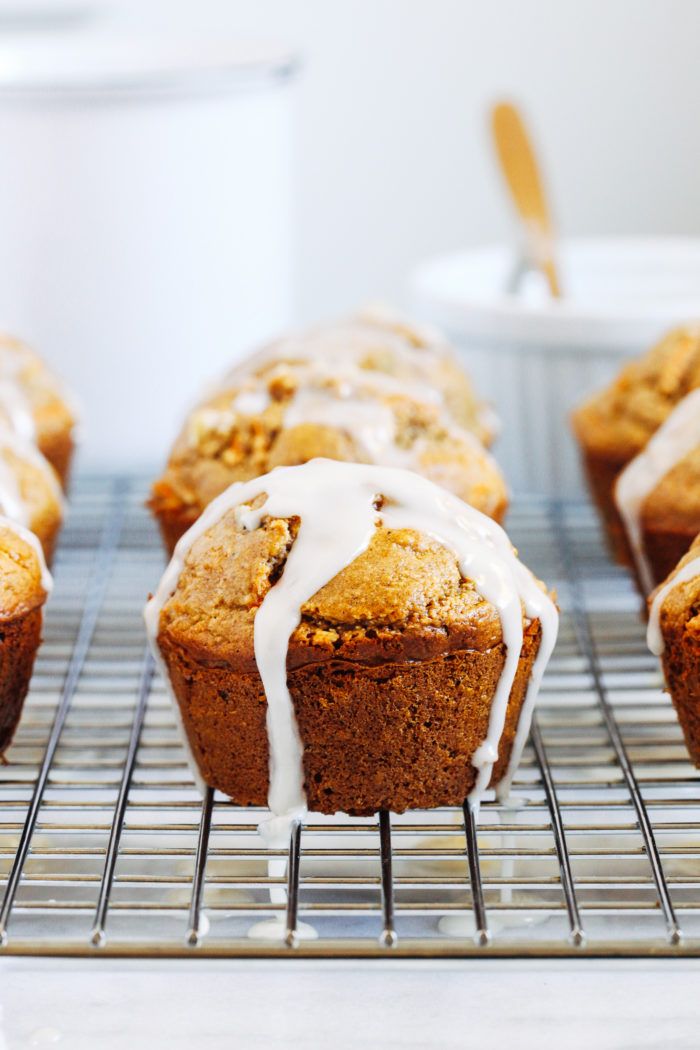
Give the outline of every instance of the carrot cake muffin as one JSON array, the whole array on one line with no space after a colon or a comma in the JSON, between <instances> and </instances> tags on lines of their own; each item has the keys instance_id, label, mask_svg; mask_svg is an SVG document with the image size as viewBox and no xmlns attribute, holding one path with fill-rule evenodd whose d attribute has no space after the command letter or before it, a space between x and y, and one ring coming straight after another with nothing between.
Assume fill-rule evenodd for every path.
<instances>
[{"instance_id":1,"label":"carrot cake muffin","mask_svg":"<svg viewBox=\"0 0 700 1050\"><path fill-rule=\"evenodd\" d=\"M64 505L62 491L56 471L33 443L20 437L17 433L0 427L0 513L20 525L31 530L41 542L46 560L50 564L58 534L62 523Z\"/></svg>"},{"instance_id":2,"label":"carrot cake muffin","mask_svg":"<svg viewBox=\"0 0 700 1050\"><path fill-rule=\"evenodd\" d=\"M0 517L0 760L9 746L19 720L31 677L35 656L41 640L43 606L51 589L51 578L47 570L41 547L34 535L8 519Z\"/></svg>"},{"instance_id":3,"label":"carrot cake muffin","mask_svg":"<svg viewBox=\"0 0 700 1050\"><path fill-rule=\"evenodd\" d=\"M56 471L64 488L67 482L74 446L74 434L76 426L76 416L65 388L35 353L23 343L6 335L0 335L0 422L15 431L20 437L34 441Z\"/></svg>"},{"instance_id":4,"label":"carrot cake muffin","mask_svg":"<svg viewBox=\"0 0 700 1050\"><path fill-rule=\"evenodd\" d=\"M495 462L472 433L452 421L439 397L431 397L431 390L389 374L338 361L294 361L285 359L260 363L251 374L239 374L236 384L212 397L189 415L172 451L164 475L154 484L149 505L158 520L168 551L199 516L205 507L233 482L251 479L279 465L296 465L320 456L337 460L401 466L415 470L447 488L498 521L503 517L507 504L507 488Z\"/></svg>"},{"instance_id":5,"label":"carrot cake muffin","mask_svg":"<svg viewBox=\"0 0 700 1050\"><path fill-rule=\"evenodd\" d=\"M700 768L700 534L691 548L681 560L664 584L657 588L649 601L648 645L652 652L661 657L667 686L672 698L692 761Z\"/></svg>"},{"instance_id":6,"label":"carrot cake muffin","mask_svg":"<svg viewBox=\"0 0 700 1050\"><path fill-rule=\"evenodd\" d=\"M681 400L700 385L700 327L685 327L672 331L646 355L627 364L609 387L583 404L573 415L573 428L582 450L584 465L593 498L601 513L612 552L619 562L633 565L633 557L615 500L615 484L621 472L640 452Z\"/></svg>"},{"instance_id":7,"label":"carrot cake muffin","mask_svg":"<svg viewBox=\"0 0 700 1050\"><path fill-rule=\"evenodd\" d=\"M149 636L176 705L199 778L243 805L265 805L285 820L306 810L368 814L378 811L478 802L488 785L507 791L527 736L535 697L556 637L558 616L553 600L518 559L501 527L445 490L411 471L318 459L301 466L277 468L264 477L232 486L212 503L180 543L145 613Z\"/></svg>"}]
</instances>

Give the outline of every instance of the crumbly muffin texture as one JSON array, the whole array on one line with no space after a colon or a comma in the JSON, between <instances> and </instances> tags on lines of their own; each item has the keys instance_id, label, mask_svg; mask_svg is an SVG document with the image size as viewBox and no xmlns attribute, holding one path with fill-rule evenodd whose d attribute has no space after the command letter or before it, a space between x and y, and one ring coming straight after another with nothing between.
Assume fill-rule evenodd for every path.
<instances>
[{"instance_id":1,"label":"crumbly muffin texture","mask_svg":"<svg viewBox=\"0 0 700 1050\"><path fill-rule=\"evenodd\" d=\"M265 366L270 361L297 365L322 362L335 367L350 364L359 370L412 385L425 398L429 392L441 402L455 421L475 434L483 444L489 445L495 436L496 422L493 411L479 400L465 371L460 365L452 348L441 333L429 327L413 324L387 310L371 309L341 321L318 326L307 331L276 340L233 369L229 376L236 378L243 371Z\"/></svg>"},{"instance_id":2,"label":"crumbly muffin texture","mask_svg":"<svg viewBox=\"0 0 700 1050\"><path fill-rule=\"evenodd\" d=\"M659 624L665 647L662 656L662 664L668 689L675 706L690 756L695 765L700 767L700 573L693 578L672 587L665 599L660 611ZM700 556L700 534L692 546L674 569L671 580L677 571ZM648 598L651 606L655 592Z\"/></svg>"},{"instance_id":3,"label":"crumbly muffin texture","mask_svg":"<svg viewBox=\"0 0 700 1050\"><path fill-rule=\"evenodd\" d=\"M173 449L164 475L154 484L150 504L160 523L169 549L212 500L234 482L260 476L276 466L300 464L319 457L352 462L377 462L408 467L442 485L498 521L507 507L507 488L496 464L472 434L451 421L439 403L421 399L399 382L357 369L272 361L259 365L255 374L240 378L237 385L211 397L190 414Z\"/></svg>"},{"instance_id":4,"label":"crumbly muffin texture","mask_svg":"<svg viewBox=\"0 0 700 1050\"><path fill-rule=\"evenodd\" d=\"M492 698L506 658L499 614L460 573L454 554L425 535L409 530L378 527L367 549L307 601L287 649L288 684L304 748L305 791L312 811L370 813L386 805L397 811L413 807L462 804L477 776L470 759L487 734ZM158 639L193 755L205 780L241 804L266 805L269 755L265 718L266 700L254 656L254 619L265 595L281 574L299 526L297 519L265 518L259 528L247 532L239 523L239 509L234 507L191 545L176 590L161 609ZM492 781L497 784L506 769L541 631L538 620L525 622L523 646Z\"/></svg>"},{"instance_id":5,"label":"crumbly muffin texture","mask_svg":"<svg viewBox=\"0 0 700 1050\"><path fill-rule=\"evenodd\" d=\"M574 413L573 422L576 433L587 449L598 454L607 454L624 464L637 455L674 408L688 393L700 386L700 327L687 327L677 329L668 334L647 354L630 362L607 389L591 398Z\"/></svg>"}]
</instances>

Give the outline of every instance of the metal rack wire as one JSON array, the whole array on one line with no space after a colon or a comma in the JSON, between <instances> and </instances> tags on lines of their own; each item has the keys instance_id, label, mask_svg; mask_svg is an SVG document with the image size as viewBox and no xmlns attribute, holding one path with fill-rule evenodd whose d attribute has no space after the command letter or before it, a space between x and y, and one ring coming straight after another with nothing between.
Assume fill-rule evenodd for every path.
<instances>
[{"instance_id":1,"label":"metal rack wire","mask_svg":"<svg viewBox=\"0 0 700 1050\"><path fill-rule=\"evenodd\" d=\"M304 827L295 825L288 850L265 850L256 831L262 811L238 809L210 792L202 801L192 781L170 707L146 650L139 610L163 568L159 541L142 505L146 487L135 479L92 478L79 481L55 567L56 589L46 619L45 638L22 722L0 777L0 952L37 955L202 956L471 956L700 955L700 779L691 767L655 661L646 650L637 598L626 575L606 560L595 518L587 506L520 499L511 514L508 528L526 561L559 591L563 626L510 805L487 800L476 823L468 808L359 818L310 816Z\"/></svg>"}]
</instances>

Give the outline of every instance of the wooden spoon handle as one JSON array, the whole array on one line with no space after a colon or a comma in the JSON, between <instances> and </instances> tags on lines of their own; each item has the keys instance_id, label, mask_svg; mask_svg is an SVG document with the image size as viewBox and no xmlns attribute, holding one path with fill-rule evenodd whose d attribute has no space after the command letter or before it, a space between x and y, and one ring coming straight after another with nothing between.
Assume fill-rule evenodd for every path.
<instances>
[{"instance_id":1,"label":"wooden spoon handle","mask_svg":"<svg viewBox=\"0 0 700 1050\"><path fill-rule=\"evenodd\" d=\"M522 118L515 106L506 102L495 105L492 112L492 131L499 163L517 210L524 224L528 245L533 261L543 272L553 297L561 297L561 291L554 251L554 230L536 157Z\"/></svg>"}]
</instances>

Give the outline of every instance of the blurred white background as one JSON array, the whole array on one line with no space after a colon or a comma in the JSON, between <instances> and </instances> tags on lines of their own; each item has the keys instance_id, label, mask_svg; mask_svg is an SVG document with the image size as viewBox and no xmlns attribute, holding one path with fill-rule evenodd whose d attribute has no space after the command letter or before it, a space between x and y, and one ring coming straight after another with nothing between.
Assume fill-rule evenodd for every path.
<instances>
[{"instance_id":1,"label":"blurred white background","mask_svg":"<svg viewBox=\"0 0 700 1050\"><path fill-rule=\"evenodd\" d=\"M227 68L242 39L275 40L302 56L302 74L259 93L259 106L224 79L212 92L152 101L144 91L97 104L88 87L70 104L45 94L36 109L14 104L12 73L31 78L26 55L9 44L0 55L0 81L7 81L0 111L7 163L0 170L0 320L34 342L77 389L86 406L85 462L152 462L164 455L181 414L207 378L278 330L347 311L370 299L411 307L408 279L419 263L434 254L516 237L512 213L495 166L486 120L493 100L511 96L525 112L544 166L559 229L563 235L700 234L700 0L285 0L0 0L0 29L18 30L25 44L38 26L50 26L63 71L78 78L80 65L94 66L108 87L113 72L95 40L120 41L128 65L139 66L141 45L165 63L174 43L183 68L207 67L219 46ZM509 418L515 411L501 394L501 367L493 368L489 348L484 370L466 356L478 384ZM512 425L499 450L516 481L515 451L531 444L525 428ZM541 375L526 364L536 394L545 384L559 401L563 380L543 357ZM588 358L568 381L577 396L599 379ZM149 438L132 429L126 445L121 418L149 416ZM654 276L653 289L662 301L666 284ZM510 400L525 401L519 381ZM614 355L606 365L605 379L618 365Z\"/></svg>"},{"instance_id":2,"label":"blurred white background","mask_svg":"<svg viewBox=\"0 0 700 1050\"><path fill-rule=\"evenodd\" d=\"M700 4L695 0L417 0L199 0L127 0L120 18L158 26L162 19L245 34L278 36L298 46L305 60L298 90L298 309L304 320L344 309L367 297L399 298L405 291L405 277L416 262L435 252L502 238L510 233L510 214L495 173L485 129L485 108L497 95L511 95L523 103L547 169L559 225L564 233L700 233L700 64L696 53L700 36Z\"/></svg>"}]
</instances>

